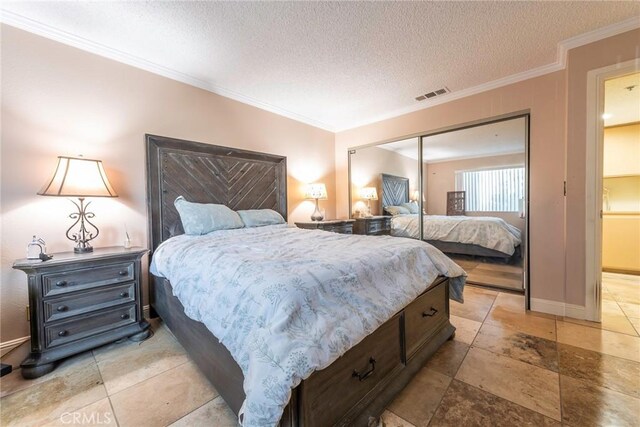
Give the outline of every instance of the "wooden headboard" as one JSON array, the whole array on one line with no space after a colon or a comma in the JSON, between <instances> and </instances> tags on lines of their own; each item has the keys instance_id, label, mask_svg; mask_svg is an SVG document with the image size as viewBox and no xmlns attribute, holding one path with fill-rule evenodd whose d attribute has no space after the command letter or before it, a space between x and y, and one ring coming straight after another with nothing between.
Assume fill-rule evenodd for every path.
<instances>
[{"instance_id":1,"label":"wooden headboard","mask_svg":"<svg viewBox=\"0 0 640 427\"><path fill-rule=\"evenodd\" d=\"M273 209L287 219L287 184L286 157L153 135L146 135L147 163L147 200L149 224L149 248L152 252L165 240L174 235L183 234L182 225L173 201L180 195L190 202L223 204L234 210L247 209Z\"/></svg>"},{"instance_id":2,"label":"wooden headboard","mask_svg":"<svg viewBox=\"0 0 640 427\"><path fill-rule=\"evenodd\" d=\"M384 208L388 206L397 206L403 203L409 202L409 180L408 178L385 174L381 174L381 188L382 196L380 197L381 203L381 212L384 212Z\"/></svg>"}]
</instances>

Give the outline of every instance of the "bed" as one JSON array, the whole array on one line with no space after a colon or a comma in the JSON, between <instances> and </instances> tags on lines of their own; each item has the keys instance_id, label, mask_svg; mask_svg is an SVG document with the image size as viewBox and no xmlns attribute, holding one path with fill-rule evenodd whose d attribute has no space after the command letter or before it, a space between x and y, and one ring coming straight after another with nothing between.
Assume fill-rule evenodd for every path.
<instances>
[{"instance_id":1,"label":"bed","mask_svg":"<svg viewBox=\"0 0 640 427\"><path fill-rule=\"evenodd\" d=\"M494 217L423 215L423 240L431 244L446 253L498 258L507 259L520 255L521 233L519 229L507 223L503 219ZM390 206L399 206L409 201L409 178L385 174L381 174L381 182L382 194L380 198L383 210ZM406 237L418 239L420 235L419 214L394 215L391 221L391 235L397 237Z\"/></svg>"},{"instance_id":2,"label":"bed","mask_svg":"<svg viewBox=\"0 0 640 427\"><path fill-rule=\"evenodd\" d=\"M165 276L149 274L151 316L160 316L194 361L236 414L242 413L246 425L316 426L339 425L366 425L377 419L387 405L403 388L436 350L454 334L455 328L449 323L449 297L452 290L460 299L463 281L462 270L448 273L456 279L439 276L424 281L408 302L378 324L372 323L372 330L351 345L349 350L335 349L341 356L305 376L299 383L285 391L289 397L279 419L248 417L246 384L252 384L252 373L245 379L247 361L232 342L222 343L211 331L211 319L194 320L193 301L186 300L186 309L180 298L180 282L174 286ZM201 253L193 244L233 252L235 240L260 253L260 241L268 238L269 233L280 239L295 239L315 242L320 259L332 245L354 246L365 244L380 237L339 235L322 231L293 229L286 226L249 230L202 236L204 240L183 236L182 226L173 202L180 195L193 202L225 204L233 209L273 209L286 218L286 157L155 136L147 134L147 179L150 247L154 254L177 242L191 248L193 254ZM434 264L441 264L439 269L453 268L427 244L415 252L432 254ZM387 270L371 271L372 284L384 283ZM327 270L345 268L336 262L325 262ZM262 378L270 391L277 390L278 385L269 385L270 378ZM313 262L315 256L301 256L300 262ZM254 395L253 388L249 387L249 396ZM383 237L392 241L400 241L391 237ZM319 281L325 288L328 282ZM301 283L299 289L308 289Z\"/></svg>"}]
</instances>

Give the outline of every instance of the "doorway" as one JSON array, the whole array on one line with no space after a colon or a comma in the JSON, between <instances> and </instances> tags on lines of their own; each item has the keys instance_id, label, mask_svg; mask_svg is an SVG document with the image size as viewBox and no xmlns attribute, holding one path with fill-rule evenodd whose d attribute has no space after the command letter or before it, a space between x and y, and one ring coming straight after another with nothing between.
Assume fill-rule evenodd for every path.
<instances>
[{"instance_id":1,"label":"doorway","mask_svg":"<svg viewBox=\"0 0 640 427\"><path fill-rule=\"evenodd\" d=\"M589 84L588 103L589 107L587 149L587 256L585 316L587 320L602 322L603 327L608 329L607 325L626 328L632 335L638 332L633 328L640 328L640 313L637 313L640 302L640 69L638 61L629 61L628 63L591 71L588 76Z\"/></svg>"}]
</instances>

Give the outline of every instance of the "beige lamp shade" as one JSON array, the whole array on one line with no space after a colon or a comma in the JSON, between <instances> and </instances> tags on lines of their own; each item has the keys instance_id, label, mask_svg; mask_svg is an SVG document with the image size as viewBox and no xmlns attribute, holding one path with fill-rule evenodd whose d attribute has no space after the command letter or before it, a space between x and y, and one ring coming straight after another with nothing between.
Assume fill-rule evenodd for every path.
<instances>
[{"instance_id":1,"label":"beige lamp shade","mask_svg":"<svg viewBox=\"0 0 640 427\"><path fill-rule=\"evenodd\" d=\"M305 199L314 199L325 200L328 198L325 184L321 183L315 183L306 185L305 194Z\"/></svg>"},{"instance_id":2,"label":"beige lamp shade","mask_svg":"<svg viewBox=\"0 0 640 427\"><path fill-rule=\"evenodd\" d=\"M118 197L110 183L104 170L101 160L59 156L58 165L52 177L37 194L47 196L80 197Z\"/></svg>"},{"instance_id":3,"label":"beige lamp shade","mask_svg":"<svg viewBox=\"0 0 640 427\"><path fill-rule=\"evenodd\" d=\"M365 187L360 190L360 195L363 199L370 200L378 200L378 198L377 191L375 187Z\"/></svg>"}]
</instances>

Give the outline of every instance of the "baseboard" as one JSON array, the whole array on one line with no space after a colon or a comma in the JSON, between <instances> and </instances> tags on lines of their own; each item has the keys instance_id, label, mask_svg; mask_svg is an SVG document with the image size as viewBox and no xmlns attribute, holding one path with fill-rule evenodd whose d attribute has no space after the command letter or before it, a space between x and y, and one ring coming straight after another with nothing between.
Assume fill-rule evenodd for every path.
<instances>
[{"instance_id":1,"label":"baseboard","mask_svg":"<svg viewBox=\"0 0 640 427\"><path fill-rule=\"evenodd\" d=\"M581 306L557 301L535 298L530 298L530 307L532 311L539 312L578 319L585 319L586 310L584 306Z\"/></svg>"},{"instance_id":2,"label":"baseboard","mask_svg":"<svg viewBox=\"0 0 640 427\"><path fill-rule=\"evenodd\" d=\"M12 350L25 342L30 340L30 336L25 336L27 337L23 337L8 341L0 343L0 357L2 357L6 354L10 352Z\"/></svg>"},{"instance_id":3,"label":"baseboard","mask_svg":"<svg viewBox=\"0 0 640 427\"><path fill-rule=\"evenodd\" d=\"M605 272L618 274L631 275L636 275L636 276L640 275L640 271L638 270L626 269L613 268L605 267L603 265L602 271Z\"/></svg>"}]
</instances>

